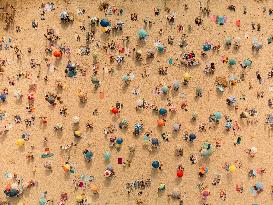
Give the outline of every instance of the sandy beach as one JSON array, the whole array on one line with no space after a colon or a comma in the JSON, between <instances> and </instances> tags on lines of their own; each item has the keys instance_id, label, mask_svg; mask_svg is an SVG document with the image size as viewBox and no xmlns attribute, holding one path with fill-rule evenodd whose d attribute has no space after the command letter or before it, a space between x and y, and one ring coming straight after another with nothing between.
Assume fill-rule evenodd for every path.
<instances>
[{"instance_id":1,"label":"sandy beach","mask_svg":"<svg viewBox=\"0 0 273 205\"><path fill-rule=\"evenodd\" d=\"M273 122L271 101L272 97L272 19L272 1L237 0L231 1L218 0L204 1L191 0L137 1L123 0L111 1L57 0L52 2L32 0L0 0L0 33L1 41L0 56L0 204L22 205L73 204L120 205L138 204L161 205L170 204L235 205L269 205L273 203L272 193L273 153L272 128ZM16 192L14 196L10 195L12 190Z\"/></svg>"}]
</instances>

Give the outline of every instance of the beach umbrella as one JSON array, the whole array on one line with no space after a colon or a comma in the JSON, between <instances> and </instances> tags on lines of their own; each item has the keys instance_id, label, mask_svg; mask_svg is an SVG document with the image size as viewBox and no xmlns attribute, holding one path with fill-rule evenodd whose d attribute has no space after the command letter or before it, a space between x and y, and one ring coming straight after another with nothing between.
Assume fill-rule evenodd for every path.
<instances>
[{"instance_id":1,"label":"beach umbrella","mask_svg":"<svg viewBox=\"0 0 273 205\"><path fill-rule=\"evenodd\" d=\"M53 56L56 57L61 57L62 56L62 52L59 50L57 50L53 52Z\"/></svg>"},{"instance_id":2,"label":"beach umbrella","mask_svg":"<svg viewBox=\"0 0 273 205\"><path fill-rule=\"evenodd\" d=\"M114 171L113 166L110 164L108 164L106 169L112 172Z\"/></svg>"},{"instance_id":3,"label":"beach umbrella","mask_svg":"<svg viewBox=\"0 0 273 205\"><path fill-rule=\"evenodd\" d=\"M179 191L180 190L174 189L171 194L172 197L176 199L180 199L181 197L181 192Z\"/></svg>"},{"instance_id":4,"label":"beach umbrella","mask_svg":"<svg viewBox=\"0 0 273 205\"><path fill-rule=\"evenodd\" d=\"M106 19L102 19L100 22L100 24L102 27L106 27L110 26L110 22Z\"/></svg>"},{"instance_id":5,"label":"beach umbrella","mask_svg":"<svg viewBox=\"0 0 273 205\"><path fill-rule=\"evenodd\" d=\"M100 83L100 82L97 78L96 76L92 76L91 80L92 84L96 85Z\"/></svg>"},{"instance_id":6,"label":"beach umbrella","mask_svg":"<svg viewBox=\"0 0 273 205\"><path fill-rule=\"evenodd\" d=\"M203 174L204 174L208 173L208 166L207 168L204 164L203 166L199 168L199 172Z\"/></svg>"},{"instance_id":7,"label":"beach umbrella","mask_svg":"<svg viewBox=\"0 0 273 205\"><path fill-rule=\"evenodd\" d=\"M221 85L217 85L216 88L216 90L220 92L224 92L224 87Z\"/></svg>"},{"instance_id":8,"label":"beach umbrella","mask_svg":"<svg viewBox=\"0 0 273 205\"><path fill-rule=\"evenodd\" d=\"M20 138L21 139L17 139L16 141L16 145L21 146L25 145L25 141L24 140Z\"/></svg>"},{"instance_id":9,"label":"beach umbrella","mask_svg":"<svg viewBox=\"0 0 273 205\"><path fill-rule=\"evenodd\" d=\"M237 77L233 75L232 75L227 79L232 82L232 81L236 81L237 79Z\"/></svg>"},{"instance_id":10,"label":"beach umbrella","mask_svg":"<svg viewBox=\"0 0 273 205\"><path fill-rule=\"evenodd\" d=\"M183 77L185 81L189 81L191 77L189 73L187 71L183 76Z\"/></svg>"},{"instance_id":11,"label":"beach umbrella","mask_svg":"<svg viewBox=\"0 0 273 205\"><path fill-rule=\"evenodd\" d=\"M179 177L179 178L183 177L184 174L182 169L178 169L177 172L177 177Z\"/></svg>"},{"instance_id":12,"label":"beach umbrella","mask_svg":"<svg viewBox=\"0 0 273 205\"><path fill-rule=\"evenodd\" d=\"M228 63L230 66L235 65L236 65L237 61L234 59L230 59L229 58Z\"/></svg>"},{"instance_id":13,"label":"beach umbrella","mask_svg":"<svg viewBox=\"0 0 273 205\"><path fill-rule=\"evenodd\" d=\"M217 23L220 25L224 25L224 24L226 21L226 16L217 16Z\"/></svg>"},{"instance_id":14,"label":"beach umbrella","mask_svg":"<svg viewBox=\"0 0 273 205\"><path fill-rule=\"evenodd\" d=\"M189 138L190 142L192 142L197 138L195 134L194 133L190 133Z\"/></svg>"},{"instance_id":15,"label":"beach umbrella","mask_svg":"<svg viewBox=\"0 0 273 205\"><path fill-rule=\"evenodd\" d=\"M81 203L84 199L84 195L82 194L76 196L76 201L77 203Z\"/></svg>"},{"instance_id":16,"label":"beach umbrella","mask_svg":"<svg viewBox=\"0 0 273 205\"><path fill-rule=\"evenodd\" d=\"M69 71L68 72L68 77L71 77L76 76L76 71L75 70L71 70Z\"/></svg>"},{"instance_id":17,"label":"beach umbrella","mask_svg":"<svg viewBox=\"0 0 273 205\"><path fill-rule=\"evenodd\" d=\"M207 157L211 155L213 150L212 149L212 145L207 142L204 142L202 145L201 154L202 156Z\"/></svg>"},{"instance_id":18,"label":"beach umbrella","mask_svg":"<svg viewBox=\"0 0 273 205\"><path fill-rule=\"evenodd\" d=\"M236 170L235 164L234 166L233 164L229 166L229 171L232 173L234 173Z\"/></svg>"},{"instance_id":19,"label":"beach umbrella","mask_svg":"<svg viewBox=\"0 0 273 205\"><path fill-rule=\"evenodd\" d=\"M244 66L248 67L251 66L252 63L253 62L248 59L247 59L243 61Z\"/></svg>"},{"instance_id":20,"label":"beach umbrella","mask_svg":"<svg viewBox=\"0 0 273 205\"><path fill-rule=\"evenodd\" d=\"M60 14L60 18L62 19L66 19L68 17L68 13L66 11L62 11Z\"/></svg>"},{"instance_id":21,"label":"beach umbrella","mask_svg":"<svg viewBox=\"0 0 273 205\"><path fill-rule=\"evenodd\" d=\"M236 102L236 98L233 96L231 96L227 98L227 103L230 104L235 104Z\"/></svg>"},{"instance_id":22,"label":"beach umbrella","mask_svg":"<svg viewBox=\"0 0 273 205\"><path fill-rule=\"evenodd\" d=\"M252 154L256 154L257 152L257 148L255 147L251 147L250 152Z\"/></svg>"},{"instance_id":23,"label":"beach umbrella","mask_svg":"<svg viewBox=\"0 0 273 205\"><path fill-rule=\"evenodd\" d=\"M129 75L124 75L122 78L122 79L124 82L128 82L130 79Z\"/></svg>"},{"instance_id":24,"label":"beach umbrella","mask_svg":"<svg viewBox=\"0 0 273 205\"><path fill-rule=\"evenodd\" d=\"M63 167L63 170L66 172L70 171L71 168L69 164L65 164Z\"/></svg>"},{"instance_id":25,"label":"beach umbrella","mask_svg":"<svg viewBox=\"0 0 273 205\"><path fill-rule=\"evenodd\" d=\"M177 91L180 87L180 85L179 80L178 82L177 80L173 82L173 89Z\"/></svg>"},{"instance_id":26,"label":"beach umbrella","mask_svg":"<svg viewBox=\"0 0 273 205\"><path fill-rule=\"evenodd\" d=\"M257 173L255 169L253 169L249 171L248 176L251 177L256 177L257 175Z\"/></svg>"},{"instance_id":27,"label":"beach umbrella","mask_svg":"<svg viewBox=\"0 0 273 205\"><path fill-rule=\"evenodd\" d=\"M217 121L221 119L222 115L221 112L215 112L214 115L215 120L217 120Z\"/></svg>"},{"instance_id":28,"label":"beach umbrella","mask_svg":"<svg viewBox=\"0 0 273 205\"><path fill-rule=\"evenodd\" d=\"M144 105L144 100L142 99L138 99L136 103L137 107L143 107Z\"/></svg>"},{"instance_id":29,"label":"beach umbrella","mask_svg":"<svg viewBox=\"0 0 273 205\"><path fill-rule=\"evenodd\" d=\"M152 161L152 167L156 169L157 169L161 166L160 165L159 161L155 160L156 161Z\"/></svg>"},{"instance_id":30,"label":"beach umbrella","mask_svg":"<svg viewBox=\"0 0 273 205\"><path fill-rule=\"evenodd\" d=\"M135 130L142 130L142 124L138 123L136 123L135 126Z\"/></svg>"},{"instance_id":31,"label":"beach umbrella","mask_svg":"<svg viewBox=\"0 0 273 205\"><path fill-rule=\"evenodd\" d=\"M92 152L88 150L84 153L84 157L89 160L91 160L93 156L93 152Z\"/></svg>"},{"instance_id":32,"label":"beach umbrella","mask_svg":"<svg viewBox=\"0 0 273 205\"><path fill-rule=\"evenodd\" d=\"M162 86L161 91L165 94L167 94L169 90L168 86L164 85L166 86Z\"/></svg>"},{"instance_id":33,"label":"beach umbrella","mask_svg":"<svg viewBox=\"0 0 273 205\"><path fill-rule=\"evenodd\" d=\"M192 115L192 119L196 119L198 117L198 113L197 112L193 112Z\"/></svg>"},{"instance_id":34,"label":"beach umbrella","mask_svg":"<svg viewBox=\"0 0 273 205\"><path fill-rule=\"evenodd\" d=\"M107 150L104 154L104 159L107 161L110 159L111 155L112 154L108 151Z\"/></svg>"},{"instance_id":35,"label":"beach umbrella","mask_svg":"<svg viewBox=\"0 0 273 205\"><path fill-rule=\"evenodd\" d=\"M114 106L111 110L112 113L115 114L119 113L119 110L115 107Z\"/></svg>"},{"instance_id":36,"label":"beach umbrella","mask_svg":"<svg viewBox=\"0 0 273 205\"><path fill-rule=\"evenodd\" d=\"M229 121L227 121L225 125L226 129L231 129L232 125L233 124Z\"/></svg>"},{"instance_id":37,"label":"beach umbrella","mask_svg":"<svg viewBox=\"0 0 273 205\"><path fill-rule=\"evenodd\" d=\"M200 87L196 87L195 91L197 96L202 95L203 91L204 90Z\"/></svg>"},{"instance_id":38,"label":"beach umbrella","mask_svg":"<svg viewBox=\"0 0 273 205\"><path fill-rule=\"evenodd\" d=\"M157 138L152 138L151 141L152 145L159 145L159 142Z\"/></svg>"},{"instance_id":39,"label":"beach umbrella","mask_svg":"<svg viewBox=\"0 0 273 205\"><path fill-rule=\"evenodd\" d=\"M98 193L98 186L94 184L90 184L90 190L94 193Z\"/></svg>"},{"instance_id":40,"label":"beach umbrella","mask_svg":"<svg viewBox=\"0 0 273 205\"><path fill-rule=\"evenodd\" d=\"M231 37L227 37L226 40L226 45L230 45L232 42L232 38Z\"/></svg>"},{"instance_id":41,"label":"beach umbrella","mask_svg":"<svg viewBox=\"0 0 273 205\"><path fill-rule=\"evenodd\" d=\"M74 132L74 137L79 138L81 137L81 132L77 130L75 131Z\"/></svg>"},{"instance_id":42,"label":"beach umbrella","mask_svg":"<svg viewBox=\"0 0 273 205\"><path fill-rule=\"evenodd\" d=\"M259 190L259 191L264 189L264 185L260 182L257 182L255 185L256 189Z\"/></svg>"},{"instance_id":43,"label":"beach umbrella","mask_svg":"<svg viewBox=\"0 0 273 205\"><path fill-rule=\"evenodd\" d=\"M5 102L7 97L7 95L2 93L0 93L0 102Z\"/></svg>"},{"instance_id":44,"label":"beach umbrella","mask_svg":"<svg viewBox=\"0 0 273 205\"><path fill-rule=\"evenodd\" d=\"M174 123L173 126L173 130L175 131L179 131L179 130L181 126L179 123Z\"/></svg>"},{"instance_id":45,"label":"beach umbrella","mask_svg":"<svg viewBox=\"0 0 273 205\"><path fill-rule=\"evenodd\" d=\"M105 178L106 177L110 177L112 173L110 170L105 170L104 173Z\"/></svg>"},{"instance_id":46,"label":"beach umbrella","mask_svg":"<svg viewBox=\"0 0 273 205\"><path fill-rule=\"evenodd\" d=\"M143 140L145 144L149 144L148 143L150 139L147 135L144 135Z\"/></svg>"},{"instance_id":47,"label":"beach umbrella","mask_svg":"<svg viewBox=\"0 0 273 205\"><path fill-rule=\"evenodd\" d=\"M140 123L136 123L134 126L135 131L140 132L143 130L143 125Z\"/></svg>"},{"instance_id":48,"label":"beach umbrella","mask_svg":"<svg viewBox=\"0 0 273 205\"><path fill-rule=\"evenodd\" d=\"M138 32L139 39L143 40L144 39L148 36L148 34L144 29L140 29Z\"/></svg>"},{"instance_id":49,"label":"beach umbrella","mask_svg":"<svg viewBox=\"0 0 273 205\"><path fill-rule=\"evenodd\" d=\"M253 45L257 45L258 43L258 41L256 37L253 37L252 42Z\"/></svg>"},{"instance_id":50,"label":"beach umbrella","mask_svg":"<svg viewBox=\"0 0 273 205\"><path fill-rule=\"evenodd\" d=\"M96 59L98 55L99 54L95 51L92 52L92 56L95 60Z\"/></svg>"},{"instance_id":51,"label":"beach umbrella","mask_svg":"<svg viewBox=\"0 0 273 205\"><path fill-rule=\"evenodd\" d=\"M163 44L159 44L157 47L157 49L159 53L163 53L165 48L164 49L164 45Z\"/></svg>"},{"instance_id":52,"label":"beach umbrella","mask_svg":"<svg viewBox=\"0 0 273 205\"><path fill-rule=\"evenodd\" d=\"M123 139L121 138L117 138L116 141L117 144L121 145L123 143Z\"/></svg>"},{"instance_id":53,"label":"beach umbrella","mask_svg":"<svg viewBox=\"0 0 273 205\"><path fill-rule=\"evenodd\" d=\"M162 191L165 190L165 184L161 183L158 188L158 190Z\"/></svg>"},{"instance_id":54,"label":"beach umbrella","mask_svg":"<svg viewBox=\"0 0 273 205\"><path fill-rule=\"evenodd\" d=\"M157 123L159 127L161 127L165 126L165 121L163 119L159 119L158 121L157 119Z\"/></svg>"},{"instance_id":55,"label":"beach umbrella","mask_svg":"<svg viewBox=\"0 0 273 205\"><path fill-rule=\"evenodd\" d=\"M210 191L207 189L203 190L201 193L203 198L205 199L210 195Z\"/></svg>"},{"instance_id":56,"label":"beach umbrella","mask_svg":"<svg viewBox=\"0 0 273 205\"><path fill-rule=\"evenodd\" d=\"M159 114L162 115L162 116L167 114L167 110L164 108L160 108L159 110Z\"/></svg>"},{"instance_id":57,"label":"beach umbrella","mask_svg":"<svg viewBox=\"0 0 273 205\"><path fill-rule=\"evenodd\" d=\"M119 128L122 129L124 129L128 127L128 121L126 119L122 119L122 120L119 124Z\"/></svg>"},{"instance_id":58,"label":"beach umbrella","mask_svg":"<svg viewBox=\"0 0 273 205\"><path fill-rule=\"evenodd\" d=\"M211 49L211 45L207 43L203 45L203 51L209 51Z\"/></svg>"}]
</instances>

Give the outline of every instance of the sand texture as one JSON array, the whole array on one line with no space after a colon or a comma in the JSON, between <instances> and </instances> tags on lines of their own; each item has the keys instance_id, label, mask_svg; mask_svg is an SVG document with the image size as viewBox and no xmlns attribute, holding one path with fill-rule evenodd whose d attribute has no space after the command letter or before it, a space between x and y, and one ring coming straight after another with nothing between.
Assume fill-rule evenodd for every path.
<instances>
[{"instance_id":1,"label":"sand texture","mask_svg":"<svg viewBox=\"0 0 273 205\"><path fill-rule=\"evenodd\" d=\"M2 204L27 205L42 204L41 194L46 191L47 204L75 204L118 205L145 204L154 205L177 204L248 205L252 204L267 205L272 204L273 143L270 124L266 123L267 115L273 111L268 102L272 97L272 78L268 77L273 62L272 57L273 45L267 43L272 34L272 16L268 14L273 5L273 1L236 0L232 1L218 0L203 1L191 0L131 0L108 1L108 11L99 10L100 0L53 0L55 10L44 12L44 20L41 20L42 5L49 2L34 0L14 0L8 1L0 0L1 25L0 30L1 43L0 58L2 64L0 68L0 93L6 96L5 102L0 102L1 119L0 124L0 198ZM23 193L16 197L7 198L4 192L7 184L17 183L19 179L23 182ZM108 35L100 25L92 27L90 22L93 17L110 21L112 29ZM199 65L190 67L181 63L183 54L193 52ZM136 180L143 180L147 182L144 188L132 188L129 195L125 185ZM81 56L78 51L86 46L86 35L94 30L94 35L89 41L90 54ZM51 46L45 36L47 29L52 29L59 38ZM73 78L66 75L65 70L69 61L76 66L76 74ZM212 148L212 154L206 157L202 156L200 151L204 143L209 143ZM61 22L60 15L61 11L66 11L75 18L73 22ZM93 182L85 182L85 187L80 187L73 182L83 182L80 176L94 176ZM133 135L135 123L143 123L143 131L137 136ZM209 116L221 111L222 116L218 123L209 121ZM158 147L152 147L150 140L145 142L144 137L148 133L150 138L157 138L159 143ZM258 182L263 184L262 191L255 196L251 188ZM224 92L216 91L218 77L224 78ZM182 138L185 133L193 133L198 137L192 142ZM215 66L214 74L205 74L204 69L213 62ZM85 159L83 153L85 149L92 151L93 156L90 162ZM212 19L217 16L225 16L225 25L220 25ZM113 169L113 176L105 177L104 173L110 163ZM198 174L201 166L208 167L208 172L202 178ZM252 49L254 37L263 47L258 50ZM111 147L110 139L115 137L124 139L121 146L115 141ZM139 39L139 29L144 29L148 35L144 40ZM46 95L56 97L54 106L44 99ZM161 170L152 168L153 160L158 160L162 166ZM65 172L64 166L67 161L76 173ZM53 53L61 48L66 48L61 57L54 57ZM226 101L231 95L237 99L234 105L227 105ZM47 147L54 155L47 158L41 157ZM116 115L111 112L118 102L123 105ZM215 46L215 50L202 51L205 43ZM221 60L227 58L236 60L236 64L231 66ZM128 122L128 127L120 130L119 125L123 118ZM250 58L252 65L244 69L240 64ZM122 30L113 31L118 21L124 22ZM257 148L257 153L252 157L246 152L253 147ZM161 116L156 109L165 108L168 112L166 116ZM176 149L179 144L183 149L183 156L177 156ZM177 177L178 166L183 166L183 177ZM216 185L211 184L217 175L221 175L220 183ZM200 11L200 5L210 10L208 16ZM57 123L63 124L63 131L53 130ZM180 193L180 199L170 196L175 189ZM172 84L177 80L180 84L179 90L175 91ZM191 76L186 86L182 84L187 73ZM225 128L227 119L232 120L230 131ZM194 165L189 158L193 153L198 159ZM232 38L231 47L224 46L228 37ZM131 164L118 164L118 157L124 161L129 160ZM202 97L196 96L196 88L202 88ZM135 108L141 100L145 101L144 108ZM203 20L199 27L194 21L198 16ZM104 154L108 151L112 154L108 161L104 159ZM154 58L146 58L149 50L154 51ZM159 119L165 119L165 125L161 127L157 124ZM13 18L10 24L6 29L5 18ZM249 177L249 170L257 170L256 176ZM166 186L164 192L157 189L162 182ZM20 91L23 96L19 100L13 95ZM180 130L174 131L174 123L181 124ZM236 185L242 185L243 189L242 194L236 189ZM167 17L174 14L174 22L168 22ZM201 198L206 190L211 194L205 199ZM61 200L61 193L67 193L68 199ZM21 123L15 123L15 116L21 116ZM79 124L72 124L75 116L79 117ZM80 131L81 138L74 137L74 131ZM98 88L92 82L92 77L99 81ZM45 163L51 163L52 171L45 168ZM75 144L65 151L59 147ZM137 14L137 20L132 22L131 17L133 13ZM235 5L235 12L227 9L229 5ZM118 64L116 57L124 57L124 61ZM247 113L246 119L240 119L241 112ZM31 180L35 183L28 188L25 184ZM67 107L66 117L59 112ZM193 112L198 114L197 120L192 120ZM240 144L234 145L238 137L242 137ZM83 202L75 202L84 193ZM103 133L112 126L112 133ZM239 48L235 48L235 44L239 37ZM165 95L162 91L162 87L169 90ZM159 8L159 15L155 15L155 8ZM168 43L168 37L173 39L173 44ZM257 77L257 70L261 77L260 83ZM240 27L235 24L236 20L240 20ZM33 21L38 24L35 29L32 25ZM87 128L86 123L90 123L93 128ZM33 125L26 126L28 119ZM161 44L165 50L160 53ZM230 171L235 165L236 171ZM79 9L85 10L81 15ZM252 30L252 22L256 28ZM256 30L260 23L260 31ZM129 79L126 83L124 75ZM226 171L225 163L229 164ZM142 60L138 56L140 52ZM24 142L22 146L17 144Z\"/></svg>"}]
</instances>

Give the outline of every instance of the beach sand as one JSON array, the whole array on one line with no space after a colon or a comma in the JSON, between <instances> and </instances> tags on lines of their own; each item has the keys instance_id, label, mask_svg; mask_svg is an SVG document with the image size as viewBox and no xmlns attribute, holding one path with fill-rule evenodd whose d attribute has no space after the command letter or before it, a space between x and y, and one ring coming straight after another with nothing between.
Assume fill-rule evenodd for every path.
<instances>
[{"instance_id":1,"label":"beach sand","mask_svg":"<svg viewBox=\"0 0 273 205\"><path fill-rule=\"evenodd\" d=\"M273 173L272 160L273 148L272 133L265 121L266 117L271 111L267 101L273 96L270 90L271 80L266 77L272 66L272 44L267 44L267 39L271 34L272 16L268 16L268 9L273 6L270 1L237 1L211 0L209 4L210 16L203 16L200 12L200 5L198 0L150 1L109 1L109 5L124 9L124 15L107 15L98 9L100 1L85 1L81 0L53 1L56 10L45 12L45 20L40 20L41 0L8 1L16 9L13 25L6 31L1 21L0 36L12 39L12 47L16 46L22 51L22 58L18 60L13 48L0 50L0 59L8 61L1 76L0 91L7 87L9 92L6 102L0 103L0 110L7 113L6 119L1 121L11 123L12 127L7 133L0 136L0 184L1 188L0 199L15 204L38 205L41 193L47 191L47 198L55 201L51 204L57 204L60 200L60 194L66 192L69 196L65 204L75 204L75 197L84 192L90 204L158 204L179 204L179 201L167 196L175 189L178 189L185 204L255 204L272 205L271 189ZM94 40L90 45L91 54L83 56L78 54L79 48L85 45L85 35L90 29L88 16L109 19L113 25L119 20L124 22L124 30L116 35L103 33L98 25L96 29ZM31 179L39 183L33 187L28 188L17 198L6 198L3 192L9 180L4 177L5 173L15 173L25 182ZM150 109L135 110L137 100L142 99L150 103L167 109L167 97L177 108L177 112L166 116L166 126L159 128L157 122L159 116ZM47 41L44 35L48 28L53 28L60 38L57 45L64 44L71 49L71 55L64 54L60 59L45 53ZM125 56L123 64L110 63L110 48L107 53L101 47L114 40L116 47L126 47L122 40L128 35L130 39L127 47L131 49L131 56ZM246 75L245 80L240 82L235 86L228 86L222 94L216 92L215 77L235 75L239 78L243 71ZM154 93L155 87L161 84L171 86L176 79L182 84L184 72L189 72L192 77L187 86L181 85L179 91L170 91L168 95ZM239 123L240 131L226 131L224 116L218 124L208 122L208 116L218 111ZM93 194L90 188L74 190L73 180L82 175L94 176L94 183L98 188L98 194ZM181 53L194 51L201 64L193 68L180 65ZM149 131L160 140L160 147L154 151L150 151L144 146L143 139L144 133ZM151 179L151 185L142 190L134 189L129 195L125 185L139 179ZM69 59L87 72L84 77L79 69L75 78L65 77L65 69ZM35 110L32 114L27 112L29 86L36 83L35 102ZM91 55L97 53L98 78L101 84L97 91L91 83L94 59ZM241 47L237 50L224 48L225 41L228 36L241 39ZM118 158L129 159L128 147L133 143L136 149L130 167L118 164ZM153 24L147 27L148 37L145 42L138 40L138 31L145 26L143 20L147 17ZM74 140L72 120L73 116L80 117L79 129L82 133L82 139ZM247 108L255 108L258 113L256 117L250 117L250 121L258 121L247 124L247 119L240 119L240 114ZM201 157L199 151L204 141L211 143L214 151L210 157ZM205 58L201 57L202 46L206 42L221 46L219 52L208 51ZM52 106L45 100L45 96L50 91L60 96L63 102ZM74 22L66 25L61 24L59 16L64 9L74 16ZM109 147L109 136L122 137L124 141L119 151L113 147ZM263 182L265 191L254 197L249 188L257 182ZM248 178L249 169L266 168L266 173L253 179ZM202 200L200 191L196 186L201 183L211 191L207 201ZM253 37L263 44L263 48L255 56L251 50ZM238 63L231 68L221 62L221 55L236 59ZM95 155L90 163L84 161L83 150L89 146ZM20 148L15 143L25 131L30 133L29 140ZM182 140L184 131L196 133L197 139L192 143ZM144 131L138 136L133 136L134 124L142 120ZM212 21L212 15L227 16L227 22L221 26ZM205 64L215 62L215 72L212 76L204 74ZM75 166L76 173L65 173L62 167L68 159L71 164ZM166 7L176 14L174 24L170 25L166 19ZM124 86L122 76L131 71L135 77L128 86ZM111 179L105 178L103 174L108 164L113 166L115 174ZM164 44L166 51L162 55L157 52L154 44L157 39ZM238 109L227 105L225 99L230 96L236 96ZM117 117L110 112L117 102L123 103L123 107ZM205 164L210 170L203 179L198 176L199 167ZM225 162L236 165L236 173L230 173L222 168ZM88 101L84 104L80 103L78 95L80 89L87 92ZM144 60L139 62L134 59L133 48L142 51ZM239 63L248 58L253 60L251 68L242 69ZM23 95L22 102L17 102L12 93L17 89L21 89ZM125 117L129 123L128 129L124 131L118 128L118 124ZM40 157L47 146L55 156L45 159ZM161 170L153 170L151 164L153 160L159 160L163 165ZM26 129L24 121L32 116L36 117L34 125ZM112 134L104 135L104 128L112 124L117 130ZM258 149L257 154L252 158L244 151L254 146ZM184 175L181 179L176 177L177 167L180 163L184 168ZM148 49L155 50L155 59L146 60L145 54ZM78 143L68 151L61 151L59 146L76 142ZM183 147L183 157L176 157L175 150L177 143ZM213 186L212 181L216 174L222 174L220 185ZM64 128L60 135L54 131L55 123L62 123ZM188 45L181 49L178 44L184 33ZM168 67L168 75L158 75L159 66ZM195 90L198 86L203 88L203 97L195 98ZM192 164L188 157L193 153L198 155L198 164ZM56 89L56 79L67 85L62 91ZM172 132L174 122L181 123L181 130L177 133ZM107 151L111 151L111 159L105 163L103 154ZM256 70L259 70L264 82L260 85L256 77ZM63 106L67 106L67 117L61 116L59 111ZM202 16L203 24L199 26L194 23L196 16ZM207 132L199 132L200 123L207 123ZM46 161L52 162L52 172L43 168ZM251 22L261 25L261 31L252 30ZM236 192L236 184L243 184L244 189L243 193ZM166 183L166 191L158 192L159 183ZM169 142L165 141L160 137L163 132L169 133ZM130 21L131 13L138 13L138 21ZM14 123L14 115L21 115L22 123ZM221 190L226 191L226 201L222 200L219 196ZM181 102L187 100L187 111L180 108ZM40 65L35 68L30 67L31 58ZM231 3L237 7L235 12L226 9ZM85 127L86 122L93 122L93 129L89 130ZM193 111L199 114L195 123L191 119ZM41 124L39 117L46 117L48 121L46 125ZM30 150L35 158L27 161L26 156ZM242 144L234 146L238 136L242 136ZM78 8L85 9L85 15L77 15ZM160 16L154 16L154 8L160 8ZM174 37L173 45L168 44L168 35ZM29 77L15 77L20 73L29 73ZM259 91L264 91L264 98L256 98ZM32 28L32 20L38 22L37 29ZM174 65L168 65L168 58L174 58ZM148 77L141 77L145 69L150 73ZM139 89L139 95L131 94L135 88ZM237 27L234 22L240 18L241 26ZM181 32L177 31L180 23L185 29ZM47 66L44 58L48 58L51 70ZM22 32L16 32L16 26L21 26ZM215 148L216 141L220 141L221 147ZM192 25L192 32L187 31L188 25ZM112 52L115 57L120 54L116 50ZM243 14L244 5L247 9L247 14ZM240 100L241 95L245 95L246 100ZM92 114L95 109L99 110L97 115ZM206 1L202 1L202 7L206 7ZM107 71L113 67L113 75ZM80 26L85 26L85 31L80 30ZM188 10L184 10L184 4L188 5ZM8 83L14 79L14 85ZM249 90L249 81L253 87ZM75 38L80 35L80 42ZM31 47L31 54L26 50ZM44 144L44 136L48 140ZM265 6L266 12L262 13ZM95 44L100 44L100 49ZM159 34L161 28L163 33Z\"/></svg>"}]
</instances>

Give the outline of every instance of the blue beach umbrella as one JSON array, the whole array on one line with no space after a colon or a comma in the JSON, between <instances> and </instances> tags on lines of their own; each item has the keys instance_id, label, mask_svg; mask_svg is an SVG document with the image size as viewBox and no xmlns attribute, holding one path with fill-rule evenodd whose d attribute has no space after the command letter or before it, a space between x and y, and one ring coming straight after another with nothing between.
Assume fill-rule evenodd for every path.
<instances>
[{"instance_id":1,"label":"blue beach umbrella","mask_svg":"<svg viewBox=\"0 0 273 205\"><path fill-rule=\"evenodd\" d=\"M120 145L121 144L123 143L123 139L121 138L117 138L116 141L116 143Z\"/></svg>"},{"instance_id":2,"label":"blue beach umbrella","mask_svg":"<svg viewBox=\"0 0 273 205\"><path fill-rule=\"evenodd\" d=\"M159 110L159 114L162 116L166 115L167 114L167 110L164 108L160 108Z\"/></svg>"},{"instance_id":3,"label":"blue beach umbrella","mask_svg":"<svg viewBox=\"0 0 273 205\"><path fill-rule=\"evenodd\" d=\"M203 51L207 51L211 50L211 45L206 43L206 44L203 45Z\"/></svg>"},{"instance_id":4,"label":"blue beach umbrella","mask_svg":"<svg viewBox=\"0 0 273 205\"><path fill-rule=\"evenodd\" d=\"M197 138L195 134L194 133L190 133L189 138L190 142L192 142Z\"/></svg>"},{"instance_id":5,"label":"blue beach umbrella","mask_svg":"<svg viewBox=\"0 0 273 205\"><path fill-rule=\"evenodd\" d=\"M153 161L152 162L152 167L156 169L157 169L161 166L160 165L159 161L155 160Z\"/></svg>"},{"instance_id":6,"label":"blue beach umbrella","mask_svg":"<svg viewBox=\"0 0 273 205\"><path fill-rule=\"evenodd\" d=\"M106 19L102 19L100 22L100 24L102 27L106 27L110 26L110 22Z\"/></svg>"}]
</instances>

